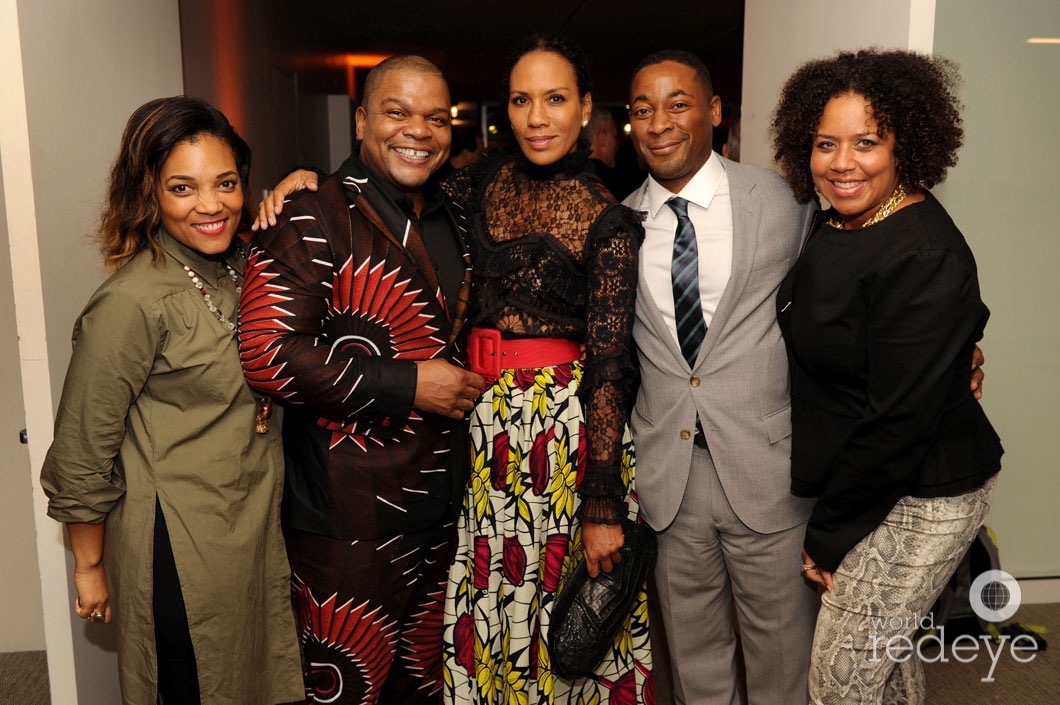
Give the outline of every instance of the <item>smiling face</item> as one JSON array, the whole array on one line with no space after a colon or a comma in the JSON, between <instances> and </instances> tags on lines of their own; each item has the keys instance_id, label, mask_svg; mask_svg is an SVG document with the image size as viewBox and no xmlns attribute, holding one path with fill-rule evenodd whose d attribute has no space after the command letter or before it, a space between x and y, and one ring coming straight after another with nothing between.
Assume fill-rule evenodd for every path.
<instances>
[{"instance_id":1,"label":"smiling face","mask_svg":"<svg viewBox=\"0 0 1060 705\"><path fill-rule=\"evenodd\" d=\"M227 251L236 232L243 209L243 190L232 149L223 140L211 135L200 135L191 140L177 143L162 166L157 183L155 196L159 207L161 224L172 237L188 247L208 256L219 255Z\"/></svg>"},{"instance_id":2,"label":"smiling face","mask_svg":"<svg viewBox=\"0 0 1060 705\"><path fill-rule=\"evenodd\" d=\"M711 93L692 67L668 60L644 67L632 78L630 103L631 133L635 146L654 179L673 193L679 193L711 156L712 145L712 129L721 122L721 103L719 98Z\"/></svg>"},{"instance_id":3,"label":"smiling face","mask_svg":"<svg viewBox=\"0 0 1060 705\"><path fill-rule=\"evenodd\" d=\"M895 140L893 132L881 137L869 101L859 94L849 93L831 98L825 106L815 132L810 161L810 167L816 189L841 214L846 229L857 228L871 218L898 185L897 164L895 158Z\"/></svg>"},{"instance_id":4,"label":"smiling face","mask_svg":"<svg viewBox=\"0 0 1060 705\"><path fill-rule=\"evenodd\" d=\"M550 51L534 50L524 55L512 68L509 79L508 113L518 145L529 161L538 165L546 165L554 163L575 150L583 122L589 119L592 105L590 95L579 96L576 73L570 62L558 54Z\"/></svg>"},{"instance_id":5,"label":"smiling face","mask_svg":"<svg viewBox=\"0 0 1060 705\"><path fill-rule=\"evenodd\" d=\"M355 115L357 140L361 140L360 157L364 164L378 176L389 181L411 197L418 210L422 200L421 189L430 177L448 158L451 141L450 97L446 83L440 75L412 69L393 68L385 72L366 99L366 104L358 108Z\"/></svg>"}]
</instances>

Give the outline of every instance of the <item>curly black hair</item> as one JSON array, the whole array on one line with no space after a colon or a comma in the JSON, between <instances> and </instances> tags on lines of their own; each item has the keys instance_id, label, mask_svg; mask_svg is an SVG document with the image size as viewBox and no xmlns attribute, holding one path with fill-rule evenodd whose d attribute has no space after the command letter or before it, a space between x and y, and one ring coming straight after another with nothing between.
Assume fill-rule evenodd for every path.
<instances>
[{"instance_id":1,"label":"curly black hair","mask_svg":"<svg viewBox=\"0 0 1060 705\"><path fill-rule=\"evenodd\" d=\"M815 188L809 166L815 132L826 104L834 97L852 92L862 96L869 101L881 135L894 133L896 166L899 182L909 188L930 188L943 180L947 170L957 162L957 151L963 142L961 107L956 90L960 80L956 64L946 59L904 50L884 50L873 48L854 52L844 51L833 57L809 61L797 69L783 87L771 124L775 159L801 203L815 199Z\"/></svg>"}]
</instances>

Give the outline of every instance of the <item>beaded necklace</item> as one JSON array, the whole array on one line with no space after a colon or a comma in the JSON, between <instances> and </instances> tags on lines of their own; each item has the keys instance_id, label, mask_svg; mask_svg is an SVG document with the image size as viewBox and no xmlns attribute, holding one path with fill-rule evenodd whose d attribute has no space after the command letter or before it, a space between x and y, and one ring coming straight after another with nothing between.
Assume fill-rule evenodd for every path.
<instances>
[{"instance_id":1,"label":"beaded necklace","mask_svg":"<svg viewBox=\"0 0 1060 705\"><path fill-rule=\"evenodd\" d=\"M201 277L185 263L182 267L191 280L193 285L201 294L209 310L220 323L229 331L234 332L236 324L228 319L218 308L207 291ZM272 401L267 397L255 397L255 433L260 434L265 434L269 432L269 420L272 414ZM233 283L237 297L241 292L242 288L239 276L227 261L222 260L229 277Z\"/></svg>"},{"instance_id":2,"label":"beaded necklace","mask_svg":"<svg viewBox=\"0 0 1060 705\"><path fill-rule=\"evenodd\" d=\"M195 288L201 293L208 308L217 320L229 330L234 332L236 324L228 319L218 308L212 300L211 296L206 290L203 281L197 273L185 264L183 268L191 280ZM222 260L222 264L224 265L235 288L237 296L241 293L241 282L238 276L234 270L226 261Z\"/></svg>"},{"instance_id":3,"label":"beaded necklace","mask_svg":"<svg viewBox=\"0 0 1060 705\"><path fill-rule=\"evenodd\" d=\"M869 219L859 227L864 228L877 223L889 216L902 201L906 198L907 194L903 186L899 184L889 198L883 203L878 211ZM843 229L843 221L839 218L833 218L827 221L827 225L834 228Z\"/></svg>"}]
</instances>

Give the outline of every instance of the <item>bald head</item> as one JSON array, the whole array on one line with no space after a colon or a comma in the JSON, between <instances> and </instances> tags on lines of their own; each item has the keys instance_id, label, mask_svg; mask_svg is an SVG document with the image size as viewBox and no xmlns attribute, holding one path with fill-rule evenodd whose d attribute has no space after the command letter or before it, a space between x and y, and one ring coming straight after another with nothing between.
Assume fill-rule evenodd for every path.
<instances>
[{"instance_id":1,"label":"bald head","mask_svg":"<svg viewBox=\"0 0 1060 705\"><path fill-rule=\"evenodd\" d=\"M371 70L366 80L362 105L355 111L356 137L360 142L359 155L362 162L373 173L406 193L412 201L415 212L420 213L424 201L422 190L429 178L448 158L451 140L450 96L446 82L437 66L417 55L389 58Z\"/></svg>"},{"instance_id":2,"label":"bald head","mask_svg":"<svg viewBox=\"0 0 1060 705\"><path fill-rule=\"evenodd\" d=\"M387 58L371 69L366 77L363 90L362 101L365 105L371 103L374 94L389 74L396 71L401 72L414 73L438 78L445 84L445 78L438 66L425 58L417 55L400 55ZM446 90L448 93L448 87L446 83Z\"/></svg>"}]
</instances>

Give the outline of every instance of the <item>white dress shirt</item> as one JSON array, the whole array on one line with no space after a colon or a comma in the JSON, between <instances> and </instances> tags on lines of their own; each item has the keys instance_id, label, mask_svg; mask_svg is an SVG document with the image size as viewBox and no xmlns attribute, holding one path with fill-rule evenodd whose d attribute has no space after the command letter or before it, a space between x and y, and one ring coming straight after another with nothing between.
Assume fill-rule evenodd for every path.
<instances>
[{"instance_id":1,"label":"white dress shirt","mask_svg":"<svg viewBox=\"0 0 1060 705\"><path fill-rule=\"evenodd\" d=\"M676 194L689 201L688 214L695 230L698 250L698 272L701 303L708 329L731 274L732 265L733 223L728 181L724 167L716 154L710 157L679 194L672 193L649 176L641 199L635 203L627 203L634 209L646 212L644 243L640 253L638 291L649 292L678 344L671 272L677 217L665 202Z\"/></svg>"}]
</instances>

